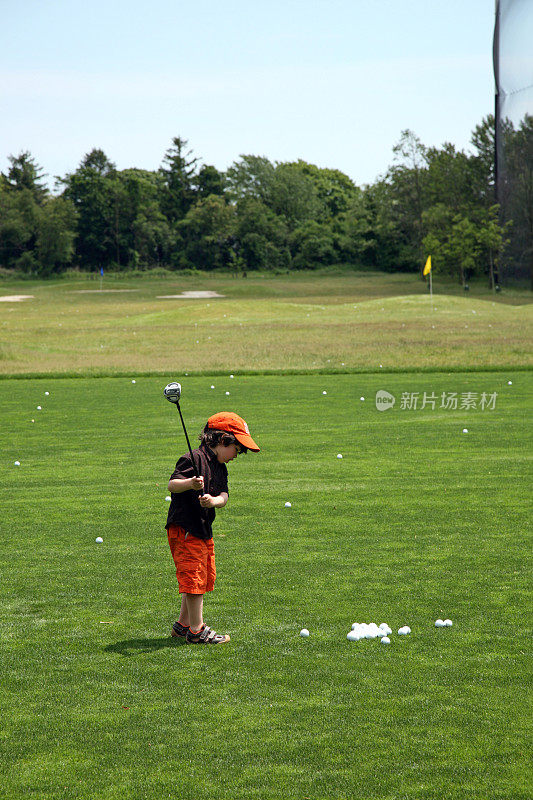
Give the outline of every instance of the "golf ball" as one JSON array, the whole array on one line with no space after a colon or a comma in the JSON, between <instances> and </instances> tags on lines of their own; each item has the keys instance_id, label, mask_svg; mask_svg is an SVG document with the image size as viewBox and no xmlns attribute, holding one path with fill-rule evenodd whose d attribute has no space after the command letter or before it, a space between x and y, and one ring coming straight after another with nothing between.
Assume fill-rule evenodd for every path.
<instances>
[{"instance_id":1,"label":"golf ball","mask_svg":"<svg viewBox=\"0 0 533 800\"><path fill-rule=\"evenodd\" d=\"M450 619L446 619L445 621L444 619L444 626L450 627L454 624L453 623Z\"/></svg>"},{"instance_id":2,"label":"golf ball","mask_svg":"<svg viewBox=\"0 0 533 800\"><path fill-rule=\"evenodd\" d=\"M464 433L468 433L468 429L464 428L462 432Z\"/></svg>"},{"instance_id":3,"label":"golf ball","mask_svg":"<svg viewBox=\"0 0 533 800\"><path fill-rule=\"evenodd\" d=\"M41 410L41 406L39 404L37 407L37 410Z\"/></svg>"},{"instance_id":4,"label":"golf ball","mask_svg":"<svg viewBox=\"0 0 533 800\"><path fill-rule=\"evenodd\" d=\"M166 496L165 499L165 501L170 502L171 502L171 498L172 500L171 496Z\"/></svg>"},{"instance_id":5,"label":"golf ball","mask_svg":"<svg viewBox=\"0 0 533 800\"><path fill-rule=\"evenodd\" d=\"M508 381L508 385L512 385L512 381Z\"/></svg>"},{"instance_id":6,"label":"golf ball","mask_svg":"<svg viewBox=\"0 0 533 800\"><path fill-rule=\"evenodd\" d=\"M310 636L309 630L304 628L300 632L300 636L306 638Z\"/></svg>"},{"instance_id":7,"label":"golf ball","mask_svg":"<svg viewBox=\"0 0 533 800\"><path fill-rule=\"evenodd\" d=\"M365 398L362 396L360 397L360 401L364 401Z\"/></svg>"},{"instance_id":8,"label":"golf ball","mask_svg":"<svg viewBox=\"0 0 533 800\"><path fill-rule=\"evenodd\" d=\"M213 385L212 384L210 388L213 389L216 387Z\"/></svg>"},{"instance_id":9,"label":"golf ball","mask_svg":"<svg viewBox=\"0 0 533 800\"><path fill-rule=\"evenodd\" d=\"M228 391L225 392L226 396L229 396L230 392Z\"/></svg>"},{"instance_id":10,"label":"golf ball","mask_svg":"<svg viewBox=\"0 0 533 800\"><path fill-rule=\"evenodd\" d=\"M381 643L384 644L390 644L390 638L389 638L386 636L385 636L381 638Z\"/></svg>"},{"instance_id":11,"label":"golf ball","mask_svg":"<svg viewBox=\"0 0 533 800\"><path fill-rule=\"evenodd\" d=\"M347 635L347 639L350 641L359 641L361 637L359 632L357 631L359 630L351 630Z\"/></svg>"},{"instance_id":12,"label":"golf ball","mask_svg":"<svg viewBox=\"0 0 533 800\"><path fill-rule=\"evenodd\" d=\"M234 377L234 375L232 374L229 375L230 379L233 379Z\"/></svg>"},{"instance_id":13,"label":"golf ball","mask_svg":"<svg viewBox=\"0 0 533 800\"><path fill-rule=\"evenodd\" d=\"M136 384L136 380L133 379L131 382L132 384Z\"/></svg>"},{"instance_id":14,"label":"golf ball","mask_svg":"<svg viewBox=\"0 0 533 800\"><path fill-rule=\"evenodd\" d=\"M410 628L407 626L402 626L398 631L398 635L408 635L410 632Z\"/></svg>"},{"instance_id":15,"label":"golf ball","mask_svg":"<svg viewBox=\"0 0 533 800\"><path fill-rule=\"evenodd\" d=\"M49 396L49 392L47 391L45 391L45 396Z\"/></svg>"},{"instance_id":16,"label":"golf ball","mask_svg":"<svg viewBox=\"0 0 533 800\"><path fill-rule=\"evenodd\" d=\"M18 460L14 462L15 467L16 466L20 466L20 462Z\"/></svg>"},{"instance_id":17,"label":"golf ball","mask_svg":"<svg viewBox=\"0 0 533 800\"><path fill-rule=\"evenodd\" d=\"M103 538L101 537L96 537L95 541L97 542L95 543L103 543Z\"/></svg>"},{"instance_id":18,"label":"golf ball","mask_svg":"<svg viewBox=\"0 0 533 800\"><path fill-rule=\"evenodd\" d=\"M289 502L286 502L285 505L286 508L291 508L292 506L293 505Z\"/></svg>"},{"instance_id":19,"label":"golf ball","mask_svg":"<svg viewBox=\"0 0 533 800\"><path fill-rule=\"evenodd\" d=\"M338 453L340 454L337 454L337 459L341 459L343 458L342 454Z\"/></svg>"},{"instance_id":20,"label":"golf ball","mask_svg":"<svg viewBox=\"0 0 533 800\"><path fill-rule=\"evenodd\" d=\"M439 618L435 622L435 627L444 627L445 624L443 620Z\"/></svg>"},{"instance_id":21,"label":"golf ball","mask_svg":"<svg viewBox=\"0 0 533 800\"><path fill-rule=\"evenodd\" d=\"M323 395L327 395L327 391L323 391L322 393Z\"/></svg>"}]
</instances>

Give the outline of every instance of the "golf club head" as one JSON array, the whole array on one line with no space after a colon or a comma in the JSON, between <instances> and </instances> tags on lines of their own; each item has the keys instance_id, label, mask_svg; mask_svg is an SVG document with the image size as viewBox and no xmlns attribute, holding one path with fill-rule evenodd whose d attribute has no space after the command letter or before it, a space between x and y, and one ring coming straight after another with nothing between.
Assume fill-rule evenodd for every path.
<instances>
[{"instance_id":1,"label":"golf club head","mask_svg":"<svg viewBox=\"0 0 533 800\"><path fill-rule=\"evenodd\" d=\"M176 382L171 382L165 387L164 391L164 395L169 402L176 404L178 404L180 399L181 393L181 385Z\"/></svg>"}]
</instances>

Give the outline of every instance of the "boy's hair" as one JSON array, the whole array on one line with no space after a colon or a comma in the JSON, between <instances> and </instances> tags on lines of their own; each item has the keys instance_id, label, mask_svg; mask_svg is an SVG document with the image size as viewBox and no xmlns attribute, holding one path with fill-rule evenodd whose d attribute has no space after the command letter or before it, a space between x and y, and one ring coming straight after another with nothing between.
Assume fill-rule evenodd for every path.
<instances>
[{"instance_id":1,"label":"boy's hair","mask_svg":"<svg viewBox=\"0 0 533 800\"><path fill-rule=\"evenodd\" d=\"M226 446L236 443L244 454L249 450L241 444L234 435L226 431L213 429L206 426L199 436L200 443L209 447L214 448L219 444Z\"/></svg>"}]
</instances>

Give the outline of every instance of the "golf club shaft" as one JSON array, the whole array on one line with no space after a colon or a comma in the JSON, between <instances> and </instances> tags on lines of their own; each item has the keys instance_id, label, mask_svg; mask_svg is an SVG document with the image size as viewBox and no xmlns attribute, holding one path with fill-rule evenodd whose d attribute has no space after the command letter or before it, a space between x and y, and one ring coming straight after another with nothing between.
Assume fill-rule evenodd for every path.
<instances>
[{"instance_id":1,"label":"golf club shaft","mask_svg":"<svg viewBox=\"0 0 533 800\"><path fill-rule=\"evenodd\" d=\"M180 407L179 402L176 402L176 406L178 410L180 417L181 422L184 432L189 450L190 455L195 477L198 477L198 473L194 459L191 446L187 432Z\"/></svg>"},{"instance_id":2,"label":"golf club shaft","mask_svg":"<svg viewBox=\"0 0 533 800\"><path fill-rule=\"evenodd\" d=\"M191 460L193 467L195 477L199 477L193 455L191 446L183 418L180 406L178 401L176 401L176 406L178 410L181 422L184 432L189 450ZM200 514L201 524L203 529L206 534L210 534L210 530L205 517L205 510L202 508L200 508ZM203 495L203 491L199 491L199 496Z\"/></svg>"}]
</instances>

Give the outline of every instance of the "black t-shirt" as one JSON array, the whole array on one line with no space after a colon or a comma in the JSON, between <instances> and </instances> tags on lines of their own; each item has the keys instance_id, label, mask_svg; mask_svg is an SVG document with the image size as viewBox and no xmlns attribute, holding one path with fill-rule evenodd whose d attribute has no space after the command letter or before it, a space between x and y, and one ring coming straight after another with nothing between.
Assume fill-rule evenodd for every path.
<instances>
[{"instance_id":1,"label":"black t-shirt","mask_svg":"<svg viewBox=\"0 0 533 800\"><path fill-rule=\"evenodd\" d=\"M200 506L199 499L200 493L195 490L190 490L180 493L173 493L166 524L167 529L171 526L180 526L198 538L205 539L212 539L212 523L215 518L215 509L204 509ZM193 450L193 455L198 474L204 477L204 493L209 494L215 497L224 492L229 495L227 465L219 463L215 453L208 447L202 445L197 449ZM170 480L194 477L193 467L189 453L179 459Z\"/></svg>"}]
</instances>

